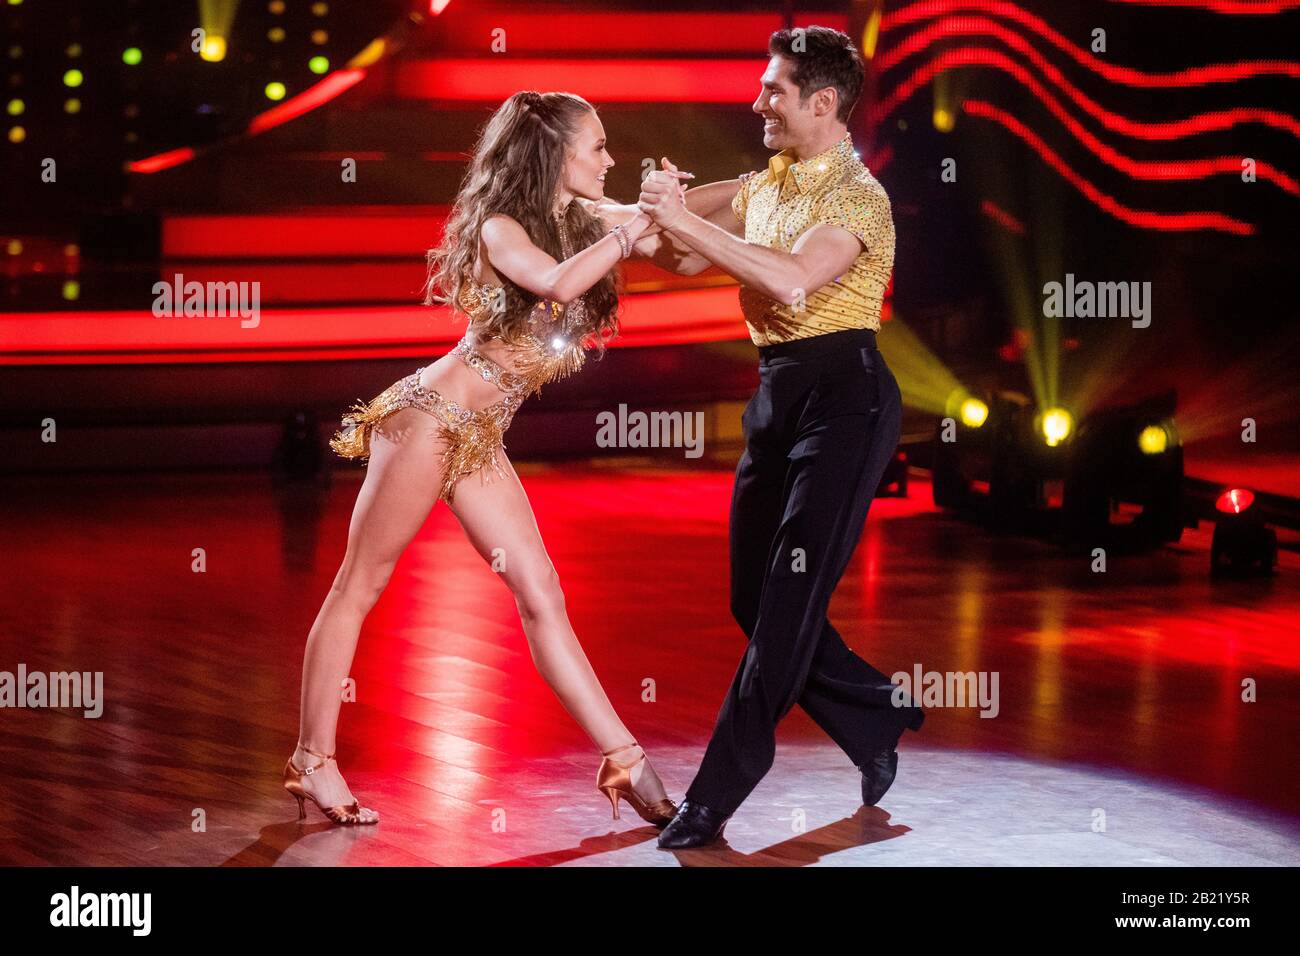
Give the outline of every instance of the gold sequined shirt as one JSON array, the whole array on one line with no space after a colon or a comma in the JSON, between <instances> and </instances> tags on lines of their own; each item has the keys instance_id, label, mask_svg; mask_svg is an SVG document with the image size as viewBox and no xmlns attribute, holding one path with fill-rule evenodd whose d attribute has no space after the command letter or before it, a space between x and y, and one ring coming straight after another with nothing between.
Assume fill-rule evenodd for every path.
<instances>
[{"instance_id":1,"label":"gold sequined shirt","mask_svg":"<svg viewBox=\"0 0 1300 956\"><path fill-rule=\"evenodd\" d=\"M857 236L865 246L845 274L807 295L801 312L742 284L739 301L753 342L759 346L854 328L880 330L881 305L892 271L895 247L895 235L889 198L881 185L857 157L848 133L834 146L801 162L787 149L771 157L766 171L748 175L733 200L732 209L744 225L744 240L788 253L802 234L821 222L843 228Z\"/></svg>"}]
</instances>

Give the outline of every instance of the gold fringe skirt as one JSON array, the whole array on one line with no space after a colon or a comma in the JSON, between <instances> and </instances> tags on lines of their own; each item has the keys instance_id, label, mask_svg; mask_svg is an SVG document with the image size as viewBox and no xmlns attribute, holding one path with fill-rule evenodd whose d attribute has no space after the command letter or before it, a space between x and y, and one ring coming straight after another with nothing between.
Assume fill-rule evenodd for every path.
<instances>
[{"instance_id":1,"label":"gold fringe skirt","mask_svg":"<svg viewBox=\"0 0 1300 956\"><path fill-rule=\"evenodd\" d=\"M453 503L456 483L477 471L486 481L489 468L499 477L506 477L499 460L498 451L504 451L503 437L517 407L516 400L511 396L481 410L473 411L418 384L422 368L389 387L369 402L356 402L342 420L343 427L329 440L330 448L344 458L369 460L371 436L376 426L388 416L404 407L416 407L439 420L439 438L445 443L443 480L439 498Z\"/></svg>"}]
</instances>

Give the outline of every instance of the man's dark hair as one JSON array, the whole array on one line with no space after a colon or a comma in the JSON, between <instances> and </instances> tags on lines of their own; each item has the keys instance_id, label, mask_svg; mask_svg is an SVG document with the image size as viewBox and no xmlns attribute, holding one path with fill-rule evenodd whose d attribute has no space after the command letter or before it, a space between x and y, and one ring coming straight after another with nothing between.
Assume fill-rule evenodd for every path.
<instances>
[{"instance_id":1,"label":"man's dark hair","mask_svg":"<svg viewBox=\"0 0 1300 956\"><path fill-rule=\"evenodd\" d=\"M769 40L769 56L779 54L791 62L793 83L799 88L801 103L820 88L833 87L837 90L837 119L846 124L863 86L865 69L863 61L848 35L834 29L818 26L804 27L773 32ZM794 49L801 36L800 53Z\"/></svg>"}]
</instances>

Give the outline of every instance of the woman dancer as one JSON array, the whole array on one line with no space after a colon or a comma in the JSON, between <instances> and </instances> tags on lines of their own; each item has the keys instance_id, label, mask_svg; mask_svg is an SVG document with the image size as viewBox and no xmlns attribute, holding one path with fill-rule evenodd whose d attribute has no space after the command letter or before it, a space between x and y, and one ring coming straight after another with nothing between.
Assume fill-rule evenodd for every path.
<instances>
[{"instance_id":1,"label":"woman dancer","mask_svg":"<svg viewBox=\"0 0 1300 956\"><path fill-rule=\"evenodd\" d=\"M430 250L427 304L448 301L470 318L464 338L445 356L396 382L368 403L355 405L330 445L340 456L368 459L367 473L356 500L342 565L310 631L304 655L299 741L284 769L284 787L298 800L300 820L308 798L336 824L374 824L379 815L354 799L334 760L341 684L349 672L362 623L383 590L399 557L438 500L446 500L474 547L490 563L497 548L507 555L503 579L513 593L534 662L543 677L603 754L596 781L619 819L618 799L626 800L645 821L663 828L677 811L645 754L614 710L570 625L558 577L542 542L529 502L501 441L519 405L542 385L581 369L589 341L600 351L617 330L616 264L634 251L651 256L662 250L649 219L633 205L620 206L602 198L605 173L614 163L605 148L604 129L591 103L574 94L523 92L508 98L484 127L438 249ZM729 203L736 187L715 184L686 193L691 210L706 215Z\"/></svg>"}]
</instances>

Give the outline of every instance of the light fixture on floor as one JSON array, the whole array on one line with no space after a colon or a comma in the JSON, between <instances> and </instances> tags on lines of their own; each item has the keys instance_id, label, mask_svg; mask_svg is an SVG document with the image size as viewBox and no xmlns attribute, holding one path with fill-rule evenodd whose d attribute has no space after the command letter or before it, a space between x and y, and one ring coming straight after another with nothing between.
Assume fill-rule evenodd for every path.
<instances>
[{"instance_id":1,"label":"light fixture on floor","mask_svg":"<svg viewBox=\"0 0 1300 956\"><path fill-rule=\"evenodd\" d=\"M1217 499L1215 505L1217 515L1211 550L1211 576L1229 574L1233 576L1270 576L1276 564L1277 554L1277 533L1264 523L1263 510L1255 494L1247 488L1233 487L1222 492Z\"/></svg>"}]
</instances>

